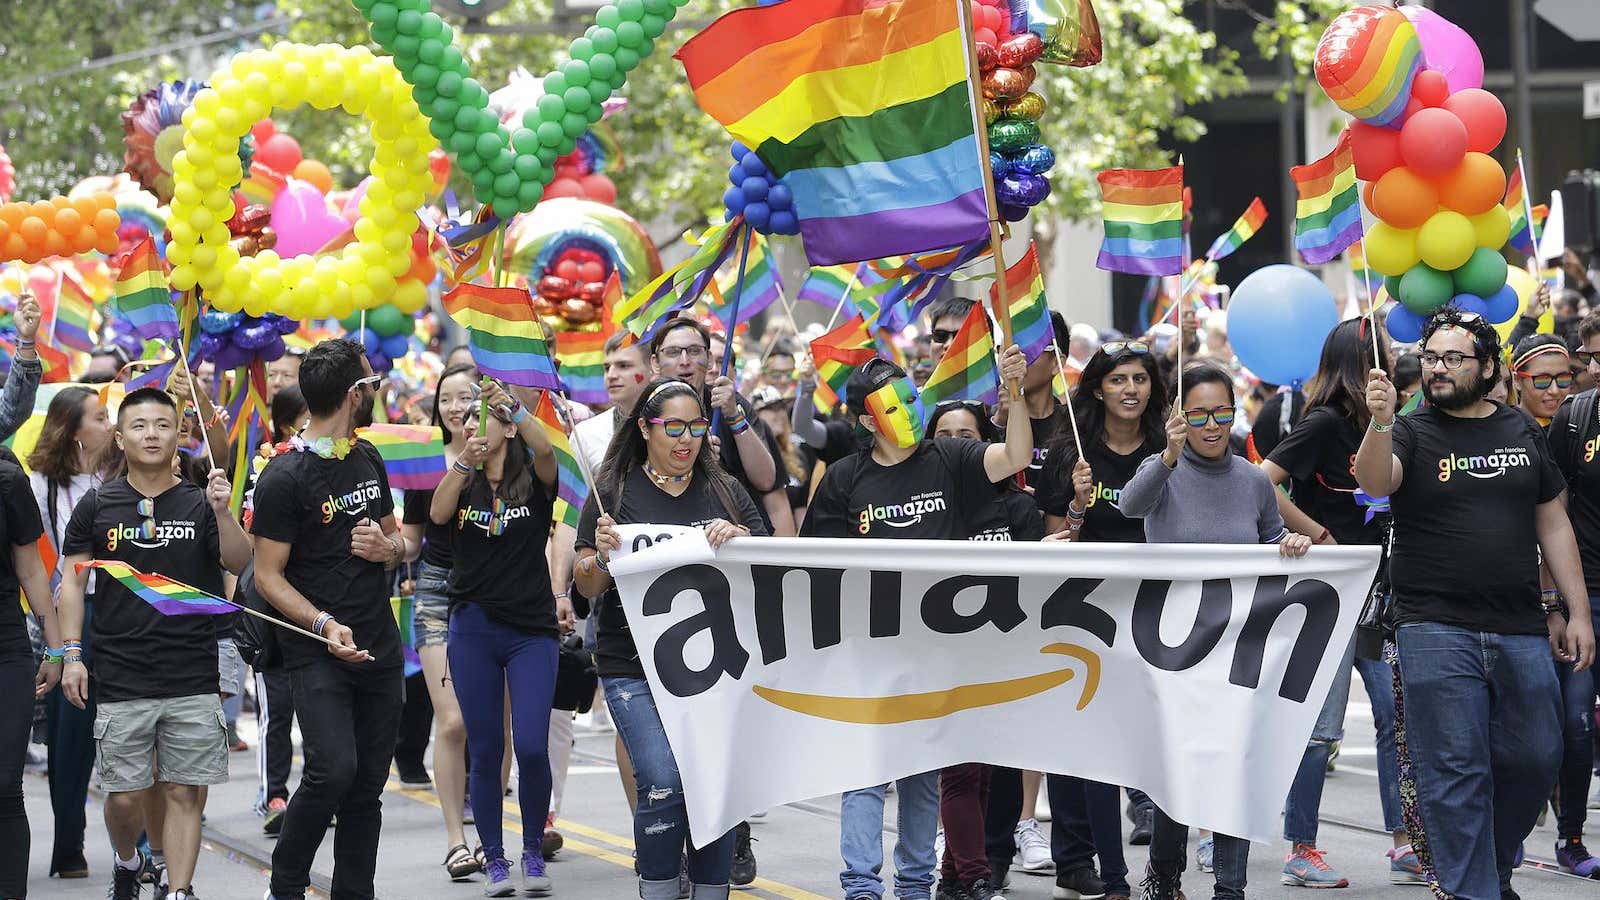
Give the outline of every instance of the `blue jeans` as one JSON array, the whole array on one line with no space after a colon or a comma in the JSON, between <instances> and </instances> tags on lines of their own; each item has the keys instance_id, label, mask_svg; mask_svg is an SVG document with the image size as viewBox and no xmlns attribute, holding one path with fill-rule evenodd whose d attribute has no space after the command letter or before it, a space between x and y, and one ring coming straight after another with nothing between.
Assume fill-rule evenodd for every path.
<instances>
[{"instance_id":1,"label":"blue jeans","mask_svg":"<svg viewBox=\"0 0 1600 900\"><path fill-rule=\"evenodd\" d=\"M1045 780L1052 816L1050 832L1051 856L1059 874L1082 868L1094 868L1096 855L1100 864L1100 875L1108 890L1126 892L1128 868L1122 850L1120 791L1116 786L1090 781L1074 776L1047 774Z\"/></svg>"},{"instance_id":2,"label":"blue jeans","mask_svg":"<svg viewBox=\"0 0 1600 900\"><path fill-rule=\"evenodd\" d=\"M694 885L721 886L729 884L734 848L734 832L729 832L703 848L695 849L689 839L688 819L679 769L663 727L647 680L609 677L602 680L608 709L634 768L637 798L634 826L636 866L641 882L641 897L677 898L678 877L686 847L688 876Z\"/></svg>"},{"instance_id":3,"label":"blue jeans","mask_svg":"<svg viewBox=\"0 0 1600 900\"><path fill-rule=\"evenodd\" d=\"M1215 879L1214 896L1218 900L1243 900L1247 879L1249 843L1246 839L1222 834L1213 834L1213 863ZM1189 826L1173 821L1158 805L1154 810L1153 834L1149 852L1150 865L1158 873L1175 876L1184 871L1187 861L1187 842Z\"/></svg>"},{"instance_id":4,"label":"blue jeans","mask_svg":"<svg viewBox=\"0 0 1600 900\"><path fill-rule=\"evenodd\" d=\"M1343 726L1351 680L1354 645L1353 641L1325 699L1285 802L1284 813L1284 838L1291 843L1316 844L1320 806L1332 744L1343 738Z\"/></svg>"},{"instance_id":5,"label":"blue jeans","mask_svg":"<svg viewBox=\"0 0 1600 900\"><path fill-rule=\"evenodd\" d=\"M933 851L939 818L939 771L933 771L897 779L898 836L894 852L895 874L894 895L901 900L927 900L931 897L937 860ZM883 884L880 874L883 862L883 817L887 785L880 785L843 793L841 803L841 854L845 867L839 878L846 898L883 897Z\"/></svg>"},{"instance_id":6,"label":"blue jeans","mask_svg":"<svg viewBox=\"0 0 1600 900\"><path fill-rule=\"evenodd\" d=\"M1407 738L1418 795L1418 808L1442 890L1461 900L1499 900L1502 885L1508 884L1520 842L1531 831L1555 783L1561 758L1561 696L1545 636L1483 633L1436 623L1416 623L1400 627L1396 636L1407 720Z\"/></svg>"},{"instance_id":7,"label":"blue jeans","mask_svg":"<svg viewBox=\"0 0 1600 900\"><path fill-rule=\"evenodd\" d=\"M1582 838L1587 815L1587 800L1592 778L1595 683L1592 669L1573 673L1571 664L1553 660L1563 699L1562 720L1562 741L1563 753L1558 778L1560 802L1557 819L1558 835L1563 838Z\"/></svg>"},{"instance_id":8,"label":"blue jeans","mask_svg":"<svg viewBox=\"0 0 1600 900\"><path fill-rule=\"evenodd\" d=\"M470 755L469 789L479 840L488 858L504 857L502 821L503 795L500 774L504 751L504 699L509 689L514 750L519 769L518 800L523 826L523 854L539 854L551 800L552 780L548 751L548 732L557 671L558 645L555 636L527 633L492 619L475 603L461 604L450 617L447 653L453 687L460 707Z\"/></svg>"}]
</instances>

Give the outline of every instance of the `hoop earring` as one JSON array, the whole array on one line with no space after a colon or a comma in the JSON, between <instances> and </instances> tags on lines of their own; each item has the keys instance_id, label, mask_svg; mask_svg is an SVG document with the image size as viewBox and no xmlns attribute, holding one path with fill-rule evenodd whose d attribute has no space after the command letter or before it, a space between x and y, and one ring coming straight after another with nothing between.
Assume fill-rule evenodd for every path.
<instances>
[{"instance_id":1,"label":"hoop earring","mask_svg":"<svg viewBox=\"0 0 1600 900\"><path fill-rule=\"evenodd\" d=\"M75 440L75 443L79 451L82 452L84 448L81 440Z\"/></svg>"}]
</instances>

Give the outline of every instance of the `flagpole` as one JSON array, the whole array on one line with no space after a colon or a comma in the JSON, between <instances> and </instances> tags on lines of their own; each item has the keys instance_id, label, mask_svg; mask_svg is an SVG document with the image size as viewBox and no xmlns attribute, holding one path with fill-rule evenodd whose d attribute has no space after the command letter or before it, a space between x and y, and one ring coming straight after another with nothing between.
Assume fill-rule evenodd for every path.
<instances>
[{"instance_id":1,"label":"flagpole","mask_svg":"<svg viewBox=\"0 0 1600 900\"><path fill-rule=\"evenodd\" d=\"M1374 368L1381 368L1382 355L1379 344L1375 315L1376 307L1376 296L1373 290L1370 277L1370 270L1365 263L1365 211L1358 195L1357 201L1358 215L1361 235L1360 239L1363 249L1363 280L1368 294L1368 306L1367 315L1369 328L1372 332L1372 336L1374 355ZM1348 248L1346 248L1346 255L1348 260Z\"/></svg>"},{"instance_id":2,"label":"flagpole","mask_svg":"<svg viewBox=\"0 0 1600 900\"><path fill-rule=\"evenodd\" d=\"M61 296L63 290L64 274L62 269L57 268L56 295L55 309L52 315L50 333L48 344L52 347L56 347L56 335L60 312Z\"/></svg>"},{"instance_id":3,"label":"flagpole","mask_svg":"<svg viewBox=\"0 0 1600 900\"><path fill-rule=\"evenodd\" d=\"M254 616L265 621L297 633L335 648L350 649L329 639L274 616L263 613L229 599L168 578L174 584L211 598L219 600L237 610ZM130 565L128 569L135 574L146 574ZM87 562L78 565L88 567Z\"/></svg>"},{"instance_id":4,"label":"flagpole","mask_svg":"<svg viewBox=\"0 0 1600 900\"><path fill-rule=\"evenodd\" d=\"M837 323L843 304L849 296L858 282L862 264L858 263L840 296L825 328L824 332L830 332Z\"/></svg>"},{"instance_id":5,"label":"flagpole","mask_svg":"<svg viewBox=\"0 0 1600 900\"><path fill-rule=\"evenodd\" d=\"M600 515L609 517L598 489L598 484L589 462L566 399L560 392L545 391L552 399L552 404L562 425L570 438L582 474L588 483L590 496L594 498Z\"/></svg>"},{"instance_id":6,"label":"flagpole","mask_svg":"<svg viewBox=\"0 0 1600 900\"><path fill-rule=\"evenodd\" d=\"M1538 237L1532 212L1531 197L1532 191L1531 184L1526 175L1521 148L1517 149L1517 163L1522 182L1524 213L1530 241L1534 251L1525 259L1525 265L1529 273L1535 280L1539 280L1539 267L1543 260L1539 258Z\"/></svg>"},{"instance_id":7,"label":"flagpole","mask_svg":"<svg viewBox=\"0 0 1600 900\"><path fill-rule=\"evenodd\" d=\"M194 377L187 362L186 354L180 349L177 354L186 375L191 401L194 405L196 416L200 417L202 409L198 399L198 395ZM220 468L217 464L209 434L202 419L201 430L209 462L213 470ZM241 444L248 438L247 428L246 433L241 435Z\"/></svg>"},{"instance_id":8,"label":"flagpole","mask_svg":"<svg viewBox=\"0 0 1600 900\"><path fill-rule=\"evenodd\" d=\"M1188 291L1203 270L1203 266L1185 281L1181 281L1179 293L1174 302L1177 311L1175 318L1177 329L1176 342L1176 392L1175 403L1181 408L1183 397L1183 360L1184 338L1182 316L1186 302ZM1182 226L1185 212L1180 201L1180 230L1182 234L1182 258L1183 268L1187 272L1191 261L1190 257L1191 247L1188 229ZM1178 163L1181 171L1184 159L1180 152Z\"/></svg>"},{"instance_id":9,"label":"flagpole","mask_svg":"<svg viewBox=\"0 0 1600 900\"><path fill-rule=\"evenodd\" d=\"M994 188L986 126L977 90L981 82L981 74L976 60L977 44L969 6L965 0L955 0L965 38L963 50L968 71L968 91L978 149L984 195L989 221L990 238L996 283L1002 286L996 293L992 311L1000 327L1002 340L996 351L1003 353L1014 341L1008 303L1003 297L1006 269L1002 246L1004 236ZM1021 380L1005 384L1007 396L1013 401L1021 397Z\"/></svg>"},{"instance_id":10,"label":"flagpole","mask_svg":"<svg viewBox=\"0 0 1600 900\"><path fill-rule=\"evenodd\" d=\"M1072 404L1072 389L1067 380L1064 363L1062 359L1058 343L1052 334L1051 346L1057 366L1058 372L1062 380L1066 396L1063 403L1068 409L1070 426L1080 459L1084 457L1084 447ZM1051 324L1052 332L1054 329L1054 324L1052 319Z\"/></svg>"},{"instance_id":11,"label":"flagpole","mask_svg":"<svg viewBox=\"0 0 1600 900\"><path fill-rule=\"evenodd\" d=\"M748 255L754 232L754 227L746 223L744 228L733 301L730 308L728 332L725 336L725 351L720 366L719 377L726 377L729 373L734 353L734 340L733 329L738 320L739 307L742 301ZM721 422L721 411L720 407L713 411L710 429L712 433L716 432Z\"/></svg>"}]
</instances>

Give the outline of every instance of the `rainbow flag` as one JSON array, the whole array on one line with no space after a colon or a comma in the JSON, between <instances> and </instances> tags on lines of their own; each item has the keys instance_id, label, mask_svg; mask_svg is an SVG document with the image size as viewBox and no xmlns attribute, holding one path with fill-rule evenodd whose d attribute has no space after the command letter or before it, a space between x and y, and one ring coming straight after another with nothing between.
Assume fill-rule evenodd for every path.
<instances>
[{"instance_id":1,"label":"rainbow flag","mask_svg":"<svg viewBox=\"0 0 1600 900\"><path fill-rule=\"evenodd\" d=\"M811 268L798 293L798 299L813 303L831 312L838 306L840 320L859 314L870 326L876 323L896 331L902 329L910 320L903 321L896 327L896 319L901 318L894 305L885 306L883 301L898 282L881 278L864 263L853 266L832 266ZM885 317L886 307L890 314Z\"/></svg>"},{"instance_id":2,"label":"rainbow flag","mask_svg":"<svg viewBox=\"0 0 1600 900\"><path fill-rule=\"evenodd\" d=\"M744 223L741 217L730 222L712 226L697 238L685 235L689 242L698 248L690 258L664 272L640 291L614 306L610 321L629 330L638 340L649 340L662 322L682 309L692 306L711 282L716 272L734 251Z\"/></svg>"},{"instance_id":3,"label":"rainbow flag","mask_svg":"<svg viewBox=\"0 0 1600 900\"><path fill-rule=\"evenodd\" d=\"M37 343L34 348L42 367L41 383L45 384L66 382L70 380L70 359L65 353L44 343ZM15 358L16 346L11 340L0 339L0 348L3 348L8 357Z\"/></svg>"},{"instance_id":4,"label":"rainbow flag","mask_svg":"<svg viewBox=\"0 0 1600 900\"><path fill-rule=\"evenodd\" d=\"M539 321L529 294L521 288L496 288L468 283L458 285L442 297L445 310L455 322L468 330L468 344L475 363L482 373L510 384L558 390L561 385L548 349L543 326Z\"/></svg>"},{"instance_id":5,"label":"rainbow flag","mask_svg":"<svg viewBox=\"0 0 1600 900\"><path fill-rule=\"evenodd\" d=\"M1155 170L1113 169L1098 173L1103 202L1104 238L1097 262L1099 268L1115 272L1150 275L1171 275L1180 273L1184 266L1183 217L1183 166Z\"/></svg>"},{"instance_id":6,"label":"rainbow flag","mask_svg":"<svg viewBox=\"0 0 1600 900\"><path fill-rule=\"evenodd\" d=\"M556 359L559 365L559 375L568 395L575 401L589 405L604 404L608 399L604 378L604 345L609 336L602 332L586 332L564 331L556 334L555 347Z\"/></svg>"},{"instance_id":7,"label":"rainbow flag","mask_svg":"<svg viewBox=\"0 0 1600 900\"><path fill-rule=\"evenodd\" d=\"M1257 233L1267 218L1267 212L1260 197L1255 197L1245 211L1228 231L1216 239L1206 253L1206 258L1213 261L1221 260L1235 251L1244 243Z\"/></svg>"},{"instance_id":8,"label":"rainbow flag","mask_svg":"<svg viewBox=\"0 0 1600 900\"><path fill-rule=\"evenodd\" d=\"M1521 166L1512 170L1507 183L1507 190L1502 204L1511 220L1510 234L1507 244L1528 257L1534 256L1541 226L1548 213L1548 207L1543 204L1529 208L1527 201ZM1531 228L1529 220L1530 211L1533 219Z\"/></svg>"},{"instance_id":9,"label":"rainbow flag","mask_svg":"<svg viewBox=\"0 0 1600 900\"><path fill-rule=\"evenodd\" d=\"M708 312L723 323L725 331L730 333L737 327L746 323L779 299L783 288L780 275L771 257L766 239L757 233L753 239L745 269L744 292L739 304L737 321L730 321L735 293L738 285L737 262L713 282L715 301L709 305Z\"/></svg>"},{"instance_id":10,"label":"rainbow flag","mask_svg":"<svg viewBox=\"0 0 1600 900\"><path fill-rule=\"evenodd\" d=\"M402 490L431 490L438 486L446 471L442 430L436 426L420 426L400 424L377 424L355 429L356 437L368 441L377 449L384 462L391 487Z\"/></svg>"},{"instance_id":11,"label":"rainbow flag","mask_svg":"<svg viewBox=\"0 0 1600 900\"><path fill-rule=\"evenodd\" d=\"M989 240L985 238L969 244L911 255L897 255L869 261L869 265L880 277L889 279L910 277L922 274L948 274L976 259L988 256L990 251Z\"/></svg>"},{"instance_id":12,"label":"rainbow flag","mask_svg":"<svg viewBox=\"0 0 1600 900\"><path fill-rule=\"evenodd\" d=\"M558 463L557 497L552 513L553 520L576 528L589 492L589 487L569 439L566 419L556 407L549 392L542 394L534 414L550 440Z\"/></svg>"},{"instance_id":13,"label":"rainbow flag","mask_svg":"<svg viewBox=\"0 0 1600 900\"><path fill-rule=\"evenodd\" d=\"M843 405L846 384L854 368L877 356L877 346L862 316L858 313L829 332L811 341L810 348L818 379L814 395L814 405L818 411L826 414Z\"/></svg>"},{"instance_id":14,"label":"rainbow flag","mask_svg":"<svg viewBox=\"0 0 1600 900\"><path fill-rule=\"evenodd\" d=\"M405 677L409 678L422 670L421 661L415 647L415 595L392 596L390 600L391 606L401 637Z\"/></svg>"},{"instance_id":15,"label":"rainbow flag","mask_svg":"<svg viewBox=\"0 0 1600 900\"><path fill-rule=\"evenodd\" d=\"M976 302L970 308L960 328L922 388L922 400L930 406L946 400L977 400L990 405L998 401L999 378L995 354L995 343L984 305Z\"/></svg>"},{"instance_id":16,"label":"rainbow flag","mask_svg":"<svg viewBox=\"0 0 1600 900\"><path fill-rule=\"evenodd\" d=\"M1030 365L1042 356L1051 346L1054 340L1054 333L1035 245L1030 241L1028 250L1017 263L1007 268L1005 279L1005 287L1014 343L1021 349ZM997 298L999 288L998 284L991 287L991 298Z\"/></svg>"},{"instance_id":17,"label":"rainbow flag","mask_svg":"<svg viewBox=\"0 0 1600 900\"><path fill-rule=\"evenodd\" d=\"M1316 162L1290 168L1290 174L1298 190L1295 231L1295 245L1306 264L1319 265L1332 260L1362 237L1361 213L1350 134L1347 128L1341 135L1334 150Z\"/></svg>"},{"instance_id":18,"label":"rainbow flag","mask_svg":"<svg viewBox=\"0 0 1600 900\"><path fill-rule=\"evenodd\" d=\"M236 605L224 599L156 573L142 573L122 561L111 560L94 560L77 564L77 571L81 572L87 567L101 570L129 591L164 615L219 615L234 612L238 609Z\"/></svg>"},{"instance_id":19,"label":"rainbow flag","mask_svg":"<svg viewBox=\"0 0 1600 900\"><path fill-rule=\"evenodd\" d=\"M147 237L130 251L124 261L115 285L118 308L122 316L128 319L135 334L144 339L170 339L180 336L180 327L177 309L172 300L162 262L155 250L153 238Z\"/></svg>"},{"instance_id":20,"label":"rainbow flag","mask_svg":"<svg viewBox=\"0 0 1600 900\"><path fill-rule=\"evenodd\" d=\"M55 309L55 316L51 334L54 343L88 353L94 346L93 327L94 305L85 288L75 275L64 271Z\"/></svg>"},{"instance_id":21,"label":"rainbow flag","mask_svg":"<svg viewBox=\"0 0 1600 900\"><path fill-rule=\"evenodd\" d=\"M957 4L949 0L790 0L785 3L731 11L687 41L678 52L699 106L757 154L791 188L808 259L816 266L950 247L989 235L988 214L968 70L966 37Z\"/></svg>"}]
</instances>

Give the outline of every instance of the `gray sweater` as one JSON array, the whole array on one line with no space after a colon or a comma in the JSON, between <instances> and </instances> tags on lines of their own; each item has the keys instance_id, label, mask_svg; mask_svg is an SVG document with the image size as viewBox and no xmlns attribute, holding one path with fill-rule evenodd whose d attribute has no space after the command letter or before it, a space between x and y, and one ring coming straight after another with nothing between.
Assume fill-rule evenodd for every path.
<instances>
[{"instance_id":1,"label":"gray sweater","mask_svg":"<svg viewBox=\"0 0 1600 900\"><path fill-rule=\"evenodd\" d=\"M1264 470L1231 453L1216 461L1201 456L1185 444L1175 469L1169 469L1157 453L1144 460L1122 491L1118 505L1124 515L1143 519L1148 543L1278 543L1287 533L1276 503L1275 490Z\"/></svg>"}]
</instances>

